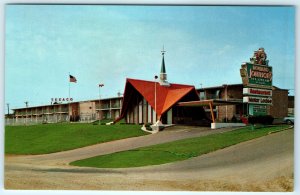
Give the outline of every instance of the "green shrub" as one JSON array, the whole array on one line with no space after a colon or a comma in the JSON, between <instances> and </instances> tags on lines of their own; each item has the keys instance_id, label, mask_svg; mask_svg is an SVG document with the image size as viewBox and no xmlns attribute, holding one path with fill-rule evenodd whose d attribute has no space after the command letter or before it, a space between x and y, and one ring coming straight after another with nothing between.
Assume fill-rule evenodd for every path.
<instances>
[{"instance_id":1,"label":"green shrub","mask_svg":"<svg viewBox=\"0 0 300 195\"><path fill-rule=\"evenodd\" d=\"M236 123L237 121L237 119L234 115L231 120L231 122Z\"/></svg>"},{"instance_id":2,"label":"green shrub","mask_svg":"<svg viewBox=\"0 0 300 195\"><path fill-rule=\"evenodd\" d=\"M270 115L266 115L262 116L249 116L248 118L248 122L253 125L256 124L271 125L273 123L274 117Z\"/></svg>"},{"instance_id":3,"label":"green shrub","mask_svg":"<svg viewBox=\"0 0 300 195\"><path fill-rule=\"evenodd\" d=\"M145 125L146 129L151 131L152 130L151 125L153 124L149 123L146 123Z\"/></svg>"},{"instance_id":4,"label":"green shrub","mask_svg":"<svg viewBox=\"0 0 300 195\"><path fill-rule=\"evenodd\" d=\"M229 121L228 118L226 118L226 117L222 119L223 123L227 123Z\"/></svg>"},{"instance_id":5,"label":"green shrub","mask_svg":"<svg viewBox=\"0 0 300 195\"><path fill-rule=\"evenodd\" d=\"M145 127L149 127L153 124L150 123L147 123L146 122Z\"/></svg>"}]
</instances>

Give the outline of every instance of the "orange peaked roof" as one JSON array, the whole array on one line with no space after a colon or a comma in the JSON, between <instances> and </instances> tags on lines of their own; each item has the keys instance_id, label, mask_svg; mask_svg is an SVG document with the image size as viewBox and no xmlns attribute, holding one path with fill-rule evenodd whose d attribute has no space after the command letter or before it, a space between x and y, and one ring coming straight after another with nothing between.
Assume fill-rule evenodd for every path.
<instances>
[{"instance_id":1,"label":"orange peaked roof","mask_svg":"<svg viewBox=\"0 0 300 195\"><path fill-rule=\"evenodd\" d=\"M188 85L176 84L172 84L168 87L161 86L158 82L141 80L133 79L127 79L125 88L124 97L124 104L129 95L131 95L127 93L132 93L126 90L130 88L129 84L130 85L143 96L153 109L155 109L155 85L156 87L156 112L158 116L160 116L168 110L182 98L188 94L188 93L192 93L193 100L199 100L199 98L196 91L194 86ZM123 106L121 114L124 114L125 110L124 111L123 108L125 109L126 109L125 105Z\"/></svg>"}]
</instances>

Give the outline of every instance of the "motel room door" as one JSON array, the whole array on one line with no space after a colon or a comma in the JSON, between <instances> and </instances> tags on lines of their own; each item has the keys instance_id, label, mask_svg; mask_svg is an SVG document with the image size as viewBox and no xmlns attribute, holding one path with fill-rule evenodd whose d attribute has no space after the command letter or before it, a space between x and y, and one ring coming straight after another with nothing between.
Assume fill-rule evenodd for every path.
<instances>
[{"instance_id":1,"label":"motel room door","mask_svg":"<svg viewBox=\"0 0 300 195\"><path fill-rule=\"evenodd\" d=\"M79 105L77 104L72 104L70 105L71 109L71 121L79 121Z\"/></svg>"}]
</instances>

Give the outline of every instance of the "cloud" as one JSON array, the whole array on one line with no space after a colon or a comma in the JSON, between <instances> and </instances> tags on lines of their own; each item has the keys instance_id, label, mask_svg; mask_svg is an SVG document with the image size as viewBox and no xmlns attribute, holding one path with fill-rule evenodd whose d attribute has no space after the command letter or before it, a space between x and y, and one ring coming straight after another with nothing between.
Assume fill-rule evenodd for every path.
<instances>
[{"instance_id":1,"label":"cloud","mask_svg":"<svg viewBox=\"0 0 300 195\"><path fill-rule=\"evenodd\" d=\"M234 47L233 45L226 44L228 45L223 46L225 47L219 48L218 48L216 52L217 52L217 55L221 55L219 56L226 54L233 54L234 52L233 53Z\"/></svg>"}]
</instances>

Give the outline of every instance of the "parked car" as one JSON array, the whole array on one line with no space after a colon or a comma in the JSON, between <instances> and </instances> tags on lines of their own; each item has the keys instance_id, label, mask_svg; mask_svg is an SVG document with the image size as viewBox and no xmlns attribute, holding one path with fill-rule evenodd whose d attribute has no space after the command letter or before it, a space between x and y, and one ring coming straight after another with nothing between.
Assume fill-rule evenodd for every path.
<instances>
[{"instance_id":1,"label":"parked car","mask_svg":"<svg viewBox=\"0 0 300 195\"><path fill-rule=\"evenodd\" d=\"M294 116L290 116L288 117L284 117L283 122L284 120L284 123L292 125L290 124L294 124Z\"/></svg>"}]
</instances>

